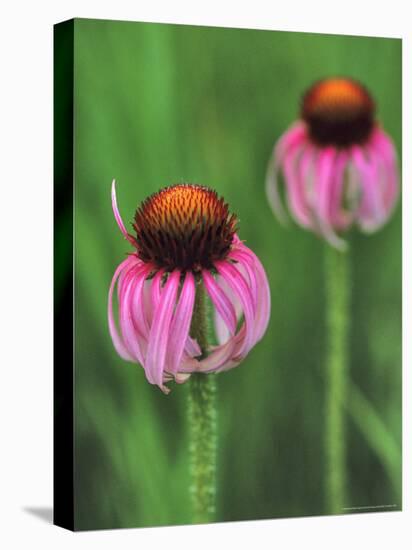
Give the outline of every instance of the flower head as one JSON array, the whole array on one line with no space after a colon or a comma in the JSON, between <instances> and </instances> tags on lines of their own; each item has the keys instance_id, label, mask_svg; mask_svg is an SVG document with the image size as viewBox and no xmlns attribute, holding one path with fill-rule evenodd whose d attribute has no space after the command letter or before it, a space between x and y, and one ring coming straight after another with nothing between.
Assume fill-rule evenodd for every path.
<instances>
[{"instance_id":1,"label":"flower head","mask_svg":"<svg viewBox=\"0 0 412 550\"><path fill-rule=\"evenodd\" d=\"M229 213L227 204L212 190L207 187L183 184L165 188L146 199L136 211L134 226L139 257L146 262L153 262L158 268L188 270L199 272L202 268L212 269L216 261L223 260L228 254L235 233L237 220L235 215Z\"/></svg>"},{"instance_id":2,"label":"flower head","mask_svg":"<svg viewBox=\"0 0 412 550\"><path fill-rule=\"evenodd\" d=\"M133 226L136 236L127 232L117 207L115 184L113 180L112 189L112 205L115 218L124 236L135 249L116 269L110 288L108 309L109 329L115 347L121 358L142 364L149 383L158 385L165 392L169 391L164 383L173 379L177 382L185 382L192 372L217 372L236 367L262 337L267 327L270 310L270 297L268 283L263 267L254 253L242 243L236 233L237 218L215 191L203 186L188 184L173 185L165 188L146 199L136 211ZM190 331L194 309L196 292L200 285L204 289L214 311L217 343L203 350ZM117 283L118 327L113 314L113 292Z\"/></svg>"},{"instance_id":3,"label":"flower head","mask_svg":"<svg viewBox=\"0 0 412 550\"><path fill-rule=\"evenodd\" d=\"M301 108L301 118L290 127L276 144L266 178L266 188L269 201L275 213L282 222L285 218L278 191L277 173L281 169L285 180L288 205L292 216L299 225L323 236L329 243L337 248L344 249L347 245L338 234L357 224L364 232L372 232L384 225L392 213L398 194L398 180L395 148L390 138L375 119L375 103L366 88L356 81L345 78L333 78L316 82L304 95Z\"/></svg>"}]
</instances>

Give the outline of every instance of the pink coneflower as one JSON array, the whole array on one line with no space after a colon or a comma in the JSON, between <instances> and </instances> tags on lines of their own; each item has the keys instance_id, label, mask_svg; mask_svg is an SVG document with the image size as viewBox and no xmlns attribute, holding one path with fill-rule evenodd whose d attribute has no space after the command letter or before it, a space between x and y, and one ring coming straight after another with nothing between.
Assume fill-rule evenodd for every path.
<instances>
[{"instance_id":1,"label":"pink coneflower","mask_svg":"<svg viewBox=\"0 0 412 550\"><path fill-rule=\"evenodd\" d=\"M375 119L375 106L372 97L362 85L350 79L335 78L318 81L304 95L301 111L301 119L292 125L276 144L272 161L269 167L266 182L267 195L274 211L280 220L285 219L278 193L277 172L282 169L286 185L286 193L290 212L297 223L304 228L320 234L331 244L337 248L343 249L347 244L337 235L355 224L368 233L378 229L388 220L397 198L398 190L396 155L393 143Z\"/></svg>"},{"instance_id":2,"label":"pink coneflower","mask_svg":"<svg viewBox=\"0 0 412 550\"><path fill-rule=\"evenodd\" d=\"M116 350L123 359L142 364L149 383L158 385L165 393L170 390L164 385L169 379L184 383L193 372L207 373L223 371L237 366L262 337L267 327L270 310L270 295L265 271L255 254L241 242L236 233L237 217L229 212L228 205L213 190L199 185L181 184L165 188L146 199L136 211L133 226L136 236L128 233L122 220L117 205L114 180L112 186L112 205L115 218L121 231L135 250L116 269L109 291L108 316L110 333ZM213 307L218 344L202 350L202 344L190 335L196 295L200 286L204 289ZM119 331L113 313L113 292L117 281Z\"/></svg>"}]
</instances>

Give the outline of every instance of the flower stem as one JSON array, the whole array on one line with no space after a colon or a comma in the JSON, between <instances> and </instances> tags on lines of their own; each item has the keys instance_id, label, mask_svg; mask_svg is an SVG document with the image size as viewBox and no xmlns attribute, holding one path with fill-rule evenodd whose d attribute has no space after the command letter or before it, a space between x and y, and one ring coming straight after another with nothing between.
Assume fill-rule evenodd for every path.
<instances>
[{"instance_id":1,"label":"flower stem","mask_svg":"<svg viewBox=\"0 0 412 550\"><path fill-rule=\"evenodd\" d=\"M342 513L347 502L346 497L346 450L345 415L344 408L347 394L348 374L348 337L350 294L350 285L349 252L340 252L328 246L325 251L326 324L327 334L326 365L326 378L325 437L324 441L326 466L326 504L328 513L335 514Z\"/></svg>"},{"instance_id":2,"label":"flower stem","mask_svg":"<svg viewBox=\"0 0 412 550\"><path fill-rule=\"evenodd\" d=\"M216 401L216 380L214 374L193 373L189 381L188 419L189 423L190 447L191 482L190 488L192 499L194 523L206 523L214 520L215 508L216 478ZM190 333L192 337L196 339L202 351L202 355L206 354L207 344L207 316L205 300L205 293L202 282L197 281L195 304Z\"/></svg>"}]
</instances>

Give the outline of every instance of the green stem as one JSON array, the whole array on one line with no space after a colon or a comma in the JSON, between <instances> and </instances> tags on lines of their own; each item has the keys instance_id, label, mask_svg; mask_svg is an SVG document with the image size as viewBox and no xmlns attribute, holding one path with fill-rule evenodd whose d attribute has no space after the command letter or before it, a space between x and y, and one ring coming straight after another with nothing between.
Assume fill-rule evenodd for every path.
<instances>
[{"instance_id":1,"label":"green stem","mask_svg":"<svg viewBox=\"0 0 412 550\"><path fill-rule=\"evenodd\" d=\"M189 421L190 449L191 483L190 488L193 507L193 523L206 523L214 520L215 508L216 478L216 441L217 437L216 418L216 380L214 374L193 373L189 381L188 417ZM196 288L196 296L190 335L196 339L202 351L202 356L206 355L207 343L207 316L205 300L205 294L202 282L198 280Z\"/></svg>"},{"instance_id":2,"label":"green stem","mask_svg":"<svg viewBox=\"0 0 412 550\"><path fill-rule=\"evenodd\" d=\"M326 365L326 383L325 438L326 482L326 503L328 512L334 514L343 513L343 508L347 505L346 492L346 453L345 414L344 409L347 395L348 373L348 336L350 292L349 254L340 252L328 246L325 251L326 322L327 334Z\"/></svg>"}]
</instances>

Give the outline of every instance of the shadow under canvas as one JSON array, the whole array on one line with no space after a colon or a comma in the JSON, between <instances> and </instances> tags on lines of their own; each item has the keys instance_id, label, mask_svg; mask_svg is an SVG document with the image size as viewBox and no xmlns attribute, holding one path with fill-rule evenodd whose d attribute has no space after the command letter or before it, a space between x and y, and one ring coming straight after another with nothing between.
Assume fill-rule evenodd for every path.
<instances>
[{"instance_id":1,"label":"shadow under canvas","mask_svg":"<svg viewBox=\"0 0 412 550\"><path fill-rule=\"evenodd\" d=\"M34 516L47 523L52 524L53 522L53 508L51 507L43 507L32 506L28 507L24 507L23 509L25 512L30 514Z\"/></svg>"}]
</instances>

